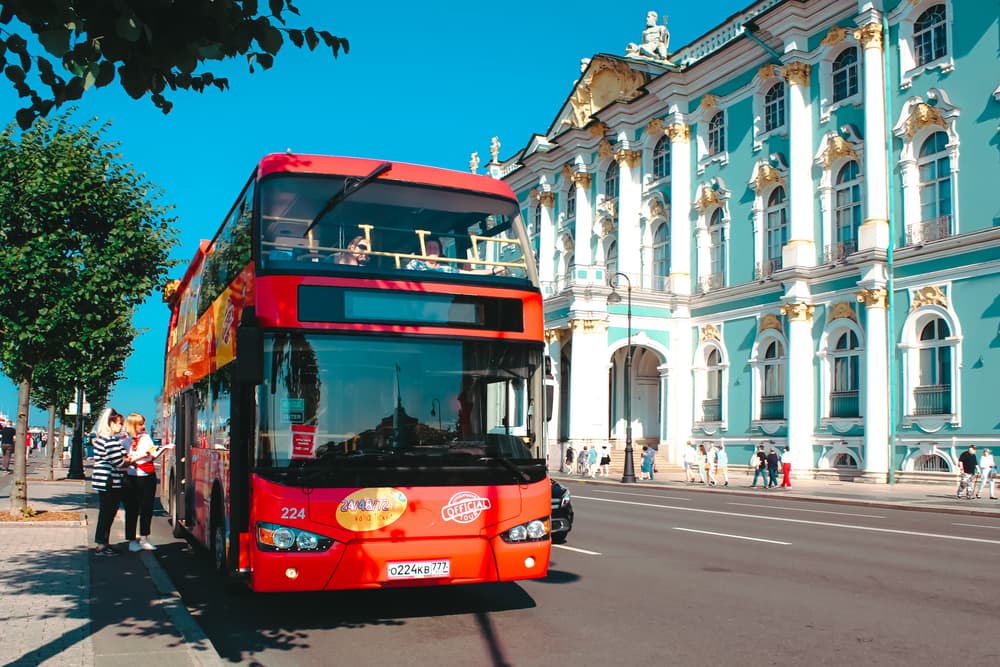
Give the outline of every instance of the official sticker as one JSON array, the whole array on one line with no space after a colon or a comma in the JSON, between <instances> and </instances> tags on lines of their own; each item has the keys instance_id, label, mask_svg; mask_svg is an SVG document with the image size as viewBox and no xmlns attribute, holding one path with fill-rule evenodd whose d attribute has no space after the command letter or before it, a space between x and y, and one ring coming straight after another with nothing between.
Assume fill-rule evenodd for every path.
<instances>
[{"instance_id":1,"label":"official sticker","mask_svg":"<svg viewBox=\"0 0 1000 667\"><path fill-rule=\"evenodd\" d=\"M360 532L378 530L395 522L406 512L408 500L404 493L397 489L389 487L359 489L345 497L336 510L337 523L346 529Z\"/></svg>"},{"instance_id":2,"label":"official sticker","mask_svg":"<svg viewBox=\"0 0 1000 667\"><path fill-rule=\"evenodd\" d=\"M490 500L469 491L463 491L455 494L451 497L446 505L442 507L441 513L443 520L464 524L473 522L485 511L491 508Z\"/></svg>"}]
</instances>

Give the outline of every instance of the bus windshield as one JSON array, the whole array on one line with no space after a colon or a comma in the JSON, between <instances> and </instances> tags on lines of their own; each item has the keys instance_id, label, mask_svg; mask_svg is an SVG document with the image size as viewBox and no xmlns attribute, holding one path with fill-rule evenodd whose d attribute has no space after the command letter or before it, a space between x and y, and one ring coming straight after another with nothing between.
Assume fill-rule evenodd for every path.
<instances>
[{"instance_id":1,"label":"bus windshield","mask_svg":"<svg viewBox=\"0 0 1000 667\"><path fill-rule=\"evenodd\" d=\"M332 207L327 205L344 187L344 177L290 174L265 177L260 186L260 270L302 273L346 272L351 274L431 271L438 277L453 278L486 275L520 281L536 279L523 254L528 243L515 201L466 191L380 179L367 184Z\"/></svg>"},{"instance_id":2,"label":"bus windshield","mask_svg":"<svg viewBox=\"0 0 1000 667\"><path fill-rule=\"evenodd\" d=\"M264 381L259 390L259 438L255 456L258 474L275 476L285 483L313 486L360 485L359 473L366 484L393 483L415 486L450 482L521 483L528 480L519 467L536 465L529 447L536 435L529 430L536 398L531 391L542 363L542 349L538 345L504 342L402 338L364 338L288 332L265 335Z\"/></svg>"}]
</instances>

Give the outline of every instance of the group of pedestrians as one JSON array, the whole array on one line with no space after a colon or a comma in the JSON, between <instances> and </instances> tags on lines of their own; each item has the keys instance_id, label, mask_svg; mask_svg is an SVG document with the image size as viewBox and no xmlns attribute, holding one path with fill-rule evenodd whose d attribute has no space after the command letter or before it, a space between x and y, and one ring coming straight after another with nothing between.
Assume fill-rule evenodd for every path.
<instances>
[{"instance_id":1,"label":"group of pedestrians","mask_svg":"<svg viewBox=\"0 0 1000 667\"><path fill-rule=\"evenodd\" d=\"M599 454L596 446L586 446L577 454L571 445L567 447L565 461L567 472L574 475L574 469L577 475L594 478L601 476L608 477L611 460L609 446L604 444Z\"/></svg>"},{"instance_id":2,"label":"group of pedestrians","mask_svg":"<svg viewBox=\"0 0 1000 667\"><path fill-rule=\"evenodd\" d=\"M792 458L789 446L785 446L780 454L773 446L766 453L764 444L759 444L756 450L752 455L748 465L754 476L750 487L755 489L759 478L761 483L761 488L774 488L779 486L778 477L779 467L782 472L782 479L779 487L791 488L791 477Z\"/></svg>"},{"instance_id":3,"label":"group of pedestrians","mask_svg":"<svg viewBox=\"0 0 1000 667\"><path fill-rule=\"evenodd\" d=\"M729 486L729 478L728 471L729 461L728 454L723 444L713 444L708 447L700 443L696 449L692 442L688 441L683 452L682 461L686 483L702 483L711 486Z\"/></svg>"},{"instance_id":4,"label":"group of pedestrians","mask_svg":"<svg viewBox=\"0 0 1000 667\"><path fill-rule=\"evenodd\" d=\"M998 474L997 467L990 449L984 449L981 459L977 458L976 445L970 445L967 450L959 456L959 467L960 477L959 484L956 494L956 498L972 498L974 493L976 499L981 498L982 491L989 485L989 499L997 500L995 485ZM978 489L975 483L978 475Z\"/></svg>"},{"instance_id":5,"label":"group of pedestrians","mask_svg":"<svg viewBox=\"0 0 1000 667\"><path fill-rule=\"evenodd\" d=\"M95 538L97 556L113 556L122 553L110 544L110 530L121 504L125 506L125 539L131 552L157 549L149 540L156 487L154 460L166 449L157 447L146 431L145 419L140 413L131 413L126 417L111 408L106 408L101 414L95 430L92 487L99 493L99 510Z\"/></svg>"}]
</instances>

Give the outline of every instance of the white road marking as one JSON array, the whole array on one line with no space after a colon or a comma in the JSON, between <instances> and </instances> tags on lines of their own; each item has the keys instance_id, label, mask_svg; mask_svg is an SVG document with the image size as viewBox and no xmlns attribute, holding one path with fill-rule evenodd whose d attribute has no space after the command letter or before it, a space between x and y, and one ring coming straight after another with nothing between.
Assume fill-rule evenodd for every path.
<instances>
[{"instance_id":1,"label":"white road marking","mask_svg":"<svg viewBox=\"0 0 1000 667\"><path fill-rule=\"evenodd\" d=\"M648 493L632 493L628 492L606 491L602 490L599 492L610 494L631 496L649 498L652 496ZM685 501L690 501L691 497L676 497L655 495L655 499L665 499Z\"/></svg>"},{"instance_id":2,"label":"white road marking","mask_svg":"<svg viewBox=\"0 0 1000 667\"><path fill-rule=\"evenodd\" d=\"M981 528L996 530L1000 530L1000 526L991 526L976 524L958 523L954 523L951 525L961 526Z\"/></svg>"},{"instance_id":3,"label":"white road marking","mask_svg":"<svg viewBox=\"0 0 1000 667\"><path fill-rule=\"evenodd\" d=\"M791 545L791 543L744 536L722 533L698 530L679 527L673 527L674 530L717 536L726 537L736 539L753 541L781 545Z\"/></svg>"},{"instance_id":4,"label":"white road marking","mask_svg":"<svg viewBox=\"0 0 1000 667\"><path fill-rule=\"evenodd\" d=\"M654 508L747 518L754 518L766 521L813 525L853 530L903 535L917 537L926 537L949 540L1000 545L1000 540L956 536L914 531L908 531L896 529L871 527L837 523L780 517L755 515L697 508L654 504L650 503L582 496L576 495L573 499L588 500L594 500L600 502L624 504Z\"/></svg>"},{"instance_id":5,"label":"white road marking","mask_svg":"<svg viewBox=\"0 0 1000 667\"><path fill-rule=\"evenodd\" d=\"M819 510L770 505L746 503L731 502L728 504L739 506L767 508L768 509L779 509L782 511L792 511L829 514L847 516L852 516L870 518L877 518L881 519L886 517L879 515L873 515Z\"/></svg>"},{"instance_id":6,"label":"white road marking","mask_svg":"<svg viewBox=\"0 0 1000 667\"><path fill-rule=\"evenodd\" d=\"M553 544L552 547L589 555L593 555L597 556L602 555L601 553L578 548L557 544Z\"/></svg>"}]
</instances>

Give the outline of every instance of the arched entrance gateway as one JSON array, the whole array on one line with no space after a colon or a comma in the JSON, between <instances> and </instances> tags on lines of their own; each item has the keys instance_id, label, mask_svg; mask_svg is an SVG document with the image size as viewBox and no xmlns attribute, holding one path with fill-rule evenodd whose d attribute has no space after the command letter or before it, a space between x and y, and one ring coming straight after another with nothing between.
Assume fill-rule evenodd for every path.
<instances>
[{"instance_id":1,"label":"arched entrance gateway","mask_svg":"<svg viewBox=\"0 0 1000 667\"><path fill-rule=\"evenodd\" d=\"M645 445L658 448L663 430L662 420L664 392L659 367L665 362L659 351L643 345L632 345L631 392L625 392L625 369L628 350L624 345L611 354L609 377L609 427L608 438L617 450L625 447L627 423L626 393L630 393L632 433L633 446L639 448Z\"/></svg>"}]
</instances>

